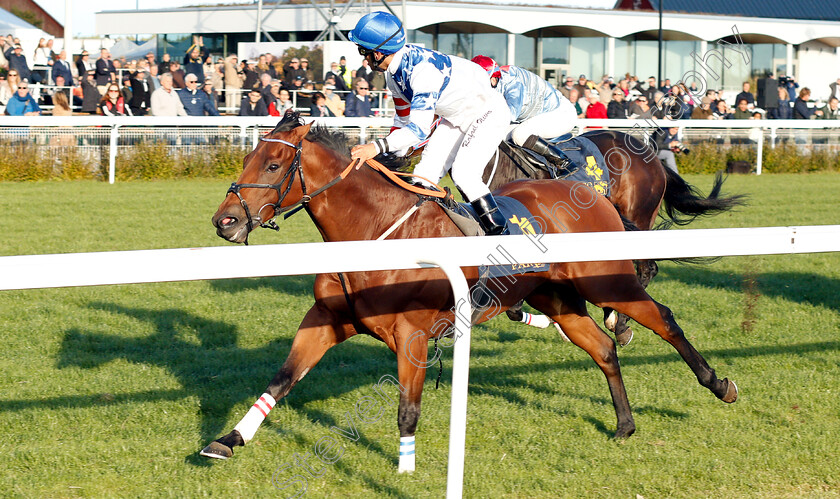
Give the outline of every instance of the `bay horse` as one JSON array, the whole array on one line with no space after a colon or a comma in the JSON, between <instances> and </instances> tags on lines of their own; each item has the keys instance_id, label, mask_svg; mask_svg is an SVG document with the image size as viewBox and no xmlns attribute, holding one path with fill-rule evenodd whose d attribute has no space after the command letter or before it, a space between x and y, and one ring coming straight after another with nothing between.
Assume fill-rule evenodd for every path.
<instances>
[{"instance_id":1,"label":"bay horse","mask_svg":"<svg viewBox=\"0 0 840 499\"><path fill-rule=\"evenodd\" d=\"M725 178L719 172L708 196L703 197L699 190L687 182L676 172L662 165L654 148L631 133L602 129L587 132L581 135L594 143L604 157L610 177L610 191L607 197L622 216L630 220L640 230L650 230L677 225L686 225L698 217L712 215L727 211L744 203L742 194L721 198L720 193ZM500 147L498 153L486 166L483 175L483 180L492 191L515 180L526 179L550 179L552 174L546 169L532 168L524 169L518 166L512 157L508 147ZM627 317L623 314L612 314L610 309L604 310L605 324L609 330L613 331L619 344L625 346L632 338L632 332L627 325ZM658 271L655 261L641 260L635 262L640 282L645 288ZM519 321L522 317L521 307L513 307L506 312L510 320ZM656 221L659 214L665 220L657 226Z\"/></svg>"},{"instance_id":2,"label":"bay horse","mask_svg":"<svg viewBox=\"0 0 840 499\"><path fill-rule=\"evenodd\" d=\"M327 350L357 334L367 334L385 343L397 355L399 398L397 422L400 434L399 472L415 470L414 437L419 416L430 340L444 336L446 329L432 326L456 321L451 287L443 271L438 268L316 275L314 287L315 303L303 317L287 358L258 400L232 431L206 446L199 454L215 458L230 458L234 447L247 444L270 410L319 362ZM303 206L326 241L374 240L423 199L400 187L368 165L356 170L350 162L346 135L301 123L298 113L289 113L244 159L244 169L237 182L233 183L212 219L218 235L231 242L246 243L250 231L271 221L277 214ZM617 418L616 438L628 437L636 430L613 342L588 315L585 301L625 313L672 344L695 374L700 384L728 404L737 400L737 387L728 378L719 379L698 351L690 344L668 308L654 301L639 283L631 261L552 263L547 270L517 275L516 283L505 282L506 291L492 279L487 289L498 298L497 307L472 314L477 324L523 300L560 324L570 339L592 357L606 377ZM564 225L575 232L624 230L622 219L606 198L594 195L585 216L576 218L564 210L557 210L557 218L547 220L543 232L560 232ZM536 214L539 205L571 204L575 182L551 181L514 182L501 188L493 194L512 197ZM463 235L437 203L425 201L388 238L458 237ZM463 269L471 287L480 279L477 267Z\"/></svg>"}]
</instances>

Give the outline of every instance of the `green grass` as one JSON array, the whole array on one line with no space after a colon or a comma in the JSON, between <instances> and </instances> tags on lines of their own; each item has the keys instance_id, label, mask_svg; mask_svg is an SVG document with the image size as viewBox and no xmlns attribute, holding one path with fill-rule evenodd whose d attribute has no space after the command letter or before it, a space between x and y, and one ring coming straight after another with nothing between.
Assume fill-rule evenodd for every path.
<instances>
[{"instance_id":1,"label":"green grass","mask_svg":"<svg viewBox=\"0 0 840 499\"><path fill-rule=\"evenodd\" d=\"M700 268L665 262L648 291L672 309L689 338L719 374L738 381L740 401L727 406L701 387L671 346L636 324L634 342L619 353L638 432L624 442L610 439L616 420L602 373L582 350L560 340L551 330L537 330L499 318L474 329L472 352L465 485L466 497L625 497L839 497L840 369L840 254L727 258ZM332 350L271 414L251 443L226 462L204 460L196 451L234 426L267 384L287 354L298 323L311 304L312 276L1 292L0 321L4 330L5 355L0 359L1 495L16 497L279 497L270 480L276 468L309 451L366 394L383 374L396 374L396 360L387 348L369 337L356 337ZM225 245L208 222L227 189L225 182L193 180L106 184L97 182L0 183L0 254L7 255ZM435 369L428 376L417 437L417 473L396 475L398 435L394 405L377 423L358 423L359 442L343 442L344 455L309 482L306 497L441 497L445 492L452 352L446 352L441 389L434 390ZM750 205L736 212L696 222L688 228L839 224L840 174L730 177L726 190L751 194ZM257 231L252 244L316 241L319 235L304 214L281 223L282 232ZM712 176L691 175L686 179L706 191Z\"/></svg>"}]
</instances>

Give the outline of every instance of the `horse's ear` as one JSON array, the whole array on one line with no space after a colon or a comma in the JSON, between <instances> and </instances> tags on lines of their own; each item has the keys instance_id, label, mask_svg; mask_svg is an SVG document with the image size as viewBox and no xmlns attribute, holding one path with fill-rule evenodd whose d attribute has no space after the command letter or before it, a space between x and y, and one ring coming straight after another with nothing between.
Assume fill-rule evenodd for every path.
<instances>
[{"instance_id":1,"label":"horse's ear","mask_svg":"<svg viewBox=\"0 0 840 499\"><path fill-rule=\"evenodd\" d=\"M295 137L294 142L300 142L309 132L312 125L312 122L295 128L291 131Z\"/></svg>"}]
</instances>

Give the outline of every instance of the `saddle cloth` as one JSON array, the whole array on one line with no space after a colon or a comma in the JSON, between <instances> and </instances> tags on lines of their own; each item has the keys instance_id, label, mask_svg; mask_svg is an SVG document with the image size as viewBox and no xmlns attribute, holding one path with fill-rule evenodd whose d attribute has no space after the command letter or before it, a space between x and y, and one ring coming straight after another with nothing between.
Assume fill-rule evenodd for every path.
<instances>
[{"instance_id":1,"label":"saddle cloth","mask_svg":"<svg viewBox=\"0 0 840 499\"><path fill-rule=\"evenodd\" d=\"M566 155L574 164L571 170L556 170L551 164L548 168L554 178L583 182L591 187L597 192L605 196L610 196L610 183L609 172L603 155L591 140L582 136L572 137L565 135L549 141L550 146L561 156ZM523 149L533 157L545 164L549 164L542 156L531 151Z\"/></svg>"},{"instance_id":2,"label":"saddle cloth","mask_svg":"<svg viewBox=\"0 0 840 499\"><path fill-rule=\"evenodd\" d=\"M494 196L499 209L505 217L508 230L511 235L521 235L525 234L534 236L542 233L540 224L532 222L535 218L522 203L515 199L503 196ZM466 236L484 235L477 221L477 215L471 206L465 203L449 203L439 202L446 212L459 227ZM494 278L516 274L547 271L550 265L544 263L536 264L521 264L513 262L509 264L497 265L488 265L486 270L490 273L481 276L485 278Z\"/></svg>"}]
</instances>

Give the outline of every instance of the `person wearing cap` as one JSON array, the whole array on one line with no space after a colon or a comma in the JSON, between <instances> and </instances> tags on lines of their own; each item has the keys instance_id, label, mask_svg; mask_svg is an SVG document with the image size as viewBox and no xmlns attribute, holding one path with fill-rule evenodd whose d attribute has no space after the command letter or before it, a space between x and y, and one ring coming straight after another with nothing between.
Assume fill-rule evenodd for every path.
<instances>
[{"instance_id":1,"label":"person wearing cap","mask_svg":"<svg viewBox=\"0 0 840 499\"><path fill-rule=\"evenodd\" d=\"M245 66L243 70L245 77L243 84L243 88L250 89L258 87L259 83L259 76L255 69L256 61L248 59L250 60L245 61Z\"/></svg>"},{"instance_id":2,"label":"person wearing cap","mask_svg":"<svg viewBox=\"0 0 840 499\"><path fill-rule=\"evenodd\" d=\"M239 116L269 116L268 110L262 98L260 91L255 88L250 89L246 98L242 101L239 112Z\"/></svg>"},{"instance_id":3,"label":"person wearing cap","mask_svg":"<svg viewBox=\"0 0 840 499\"><path fill-rule=\"evenodd\" d=\"M153 91L150 85L147 70L141 68L135 72L130 81L132 96L129 102L129 107L135 116L144 116L151 108L151 95Z\"/></svg>"},{"instance_id":4,"label":"person wearing cap","mask_svg":"<svg viewBox=\"0 0 840 499\"><path fill-rule=\"evenodd\" d=\"M585 74L580 74L577 82L573 87L578 90L578 94L580 98L587 98L589 95L590 87L588 86L588 82L587 78Z\"/></svg>"},{"instance_id":5,"label":"person wearing cap","mask_svg":"<svg viewBox=\"0 0 840 499\"><path fill-rule=\"evenodd\" d=\"M205 58L203 55L201 50L204 46L197 46L194 44L184 57L184 64L183 69L186 74L192 74L196 76L199 85L203 83L204 79L204 71L203 62Z\"/></svg>"},{"instance_id":6,"label":"person wearing cap","mask_svg":"<svg viewBox=\"0 0 840 499\"><path fill-rule=\"evenodd\" d=\"M711 107L713 100L710 96L704 96L701 100L701 105L693 110L691 114L691 119L715 119L714 113Z\"/></svg>"},{"instance_id":7,"label":"person wearing cap","mask_svg":"<svg viewBox=\"0 0 840 499\"><path fill-rule=\"evenodd\" d=\"M199 81L197 75L190 73L185 76L186 87L177 91L187 115L192 116L219 116L219 112L211 103L208 95L199 89Z\"/></svg>"},{"instance_id":8,"label":"person wearing cap","mask_svg":"<svg viewBox=\"0 0 840 499\"><path fill-rule=\"evenodd\" d=\"M299 79L302 80L306 78L306 72L300 68L300 61L297 57L293 57L284 66L283 81L284 85L287 89L291 89L293 86L295 81Z\"/></svg>"},{"instance_id":9,"label":"person wearing cap","mask_svg":"<svg viewBox=\"0 0 840 499\"><path fill-rule=\"evenodd\" d=\"M486 72L490 83L504 98L510 111L510 121L517 123L509 135L512 141L519 146L533 151L543 156L560 168L568 168L572 161L549 146L545 139L552 139L569 133L574 126L578 116L578 112L573 103L543 78L523 68L515 66L500 66L490 57L479 55L471 59ZM567 79L570 87L570 97L576 90L571 79Z\"/></svg>"},{"instance_id":10,"label":"person wearing cap","mask_svg":"<svg viewBox=\"0 0 840 499\"><path fill-rule=\"evenodd\" d=\"M204 80L203 64L209 54L203 44L203 36L199 35L193 35L192 39L193 43L185 52L183 60L183 69L187 74L192 73L198 78L198 84L201 85Z\"/></svg>"},{"instance_id":11,"label":"person wearing cap","mask_svg":"<svg viewBox=\"0 0 840 499\"><path fill-rule=\"evenodd\" d=\"M357 45L360 54L367 59L374 70L385 72L386 85L394 98L396 113L392 130L388 135L373 142L356 146L351 151L351 158L359 160L357 168L378 154L405 150L429 139L414 173L436 184L448 171L456 185L471 204L485 233L489 235L507 234L506 221L488 187L482 180L483 171L507 133L511 115L503 96L492 88L485 72L477 65L465 59L406 43L405 31L399 19L391 13L379 11L364 15L349 34L349 40ZM441 119L433 135L431 129L436 114Z\"/></svg>"},{"instance_id":12,"label":"person wearing cap","mask_svg":"<svg viewBox=\"0 0 840 499\"><path fill-rule=\"evenodd\" d=\"M214 109L218 112L219 96L215 89L212 81L206 79L201 87L201 91L205 93Z\"/></svg>"},{"instance_id":13,"label":"person wearing cap","mask_svg":"<svg viewBox=\"0 0 840 499\"><path fill-rule=\"evenodd\" d=\"M334 80L330 78L325 83L322 90L326 100L325 105L330 109L334 116L340 117L344 115L344 111L346 104L344 100L339 95L335 93L336 88L334 84Z\"/></svg>"},{"instance_id":14,"label":"person wearing cap","mask_svg":"<svg viewBox=\"0 0 840 499\"><path fill-rule=\"evenodd\" d=\"M82 89L82 106L81 111L84 113L97 114L99 102L102 96L97 87L95 79L95 69L92 69L83 74L81 85Z\"/></svg>"},{"instance_id":15,"label":"person wearing cap","mask_svg":"<svg viewBox=\"0 0 840 499\"><path fill-rule=\"evenodd\" d=\"M19 43L6 49L4 53L9 65L9 70L13 70L17 71L21 79L22 80L31 81L32 75L25 56Z\"/></svg>"},{"instance_id":16,"label":"person wearing cap","mask_svg":"<svg viewBox=\"0 0 840 499\"><path fill-rule=\"evenodd\" d=\"M81 82L85 80L86 75L89 70L95 70L95 63L89 59L89 53L84 49L76 62L77 74Z\"/></svg>"}]
</instances>

